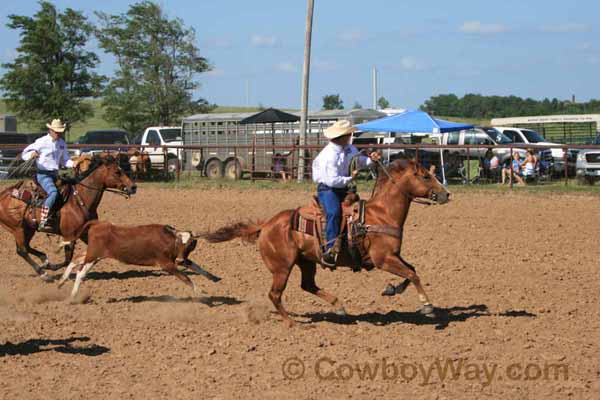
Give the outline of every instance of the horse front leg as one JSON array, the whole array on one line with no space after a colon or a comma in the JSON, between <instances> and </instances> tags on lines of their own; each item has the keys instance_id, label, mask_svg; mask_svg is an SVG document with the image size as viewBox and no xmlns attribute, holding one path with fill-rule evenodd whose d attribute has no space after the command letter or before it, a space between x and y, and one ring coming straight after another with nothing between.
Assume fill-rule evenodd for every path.
<instances>
[{"instance_id":1,"label":"horse front leg","mask_svg":"<svg viewBox=\"0 0 600 400\"><path fill-rule=\"evenodd\" d=\"M418 311L422 314L427 315L432 315L434 309L421 283L420 279L415 270L412 266L404 261L401 257L394 255L387 255L378 264L376 261L376 266L380 269L400 277L404 278L414 285L418 293L422 306Z\"/></svg>"}]
</instances>

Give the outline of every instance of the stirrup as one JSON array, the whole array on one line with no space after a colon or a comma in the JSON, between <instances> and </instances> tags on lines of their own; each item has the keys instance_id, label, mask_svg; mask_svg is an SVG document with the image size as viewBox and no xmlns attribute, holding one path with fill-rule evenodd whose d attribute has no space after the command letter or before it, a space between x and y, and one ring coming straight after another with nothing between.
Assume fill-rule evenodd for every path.
<instances>
[{"instance_id":1,"label":"stirrup","mask_svg":"<svg viewBox=\"0 0 600 400\"><path fill-rule=\"evenodd\" d=\"M332 269L330 270L335 270L337 261L338 254L329 250L321 255L320 262L323 266Z\"/></svg>"}]
</instances>

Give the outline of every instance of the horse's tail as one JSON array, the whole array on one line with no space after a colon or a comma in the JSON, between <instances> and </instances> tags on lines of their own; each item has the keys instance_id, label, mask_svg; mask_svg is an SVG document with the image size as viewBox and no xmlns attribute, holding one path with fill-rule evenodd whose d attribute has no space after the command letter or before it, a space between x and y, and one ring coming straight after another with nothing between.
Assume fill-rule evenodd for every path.
<instances>
[{"instance_id":1,"label":"horse's tail","mask_svg":"<svg viewBox=\"0 0 600 400\"><path fill-rule=\"evenodd\" d=\"M257 240L262 228L262 222L238 222L221 228L215 231L202 234L200 236L211 243L218 243L228 241L237 238L241 238L244 242L253 243Z\"/></svg>"}]
</instances>

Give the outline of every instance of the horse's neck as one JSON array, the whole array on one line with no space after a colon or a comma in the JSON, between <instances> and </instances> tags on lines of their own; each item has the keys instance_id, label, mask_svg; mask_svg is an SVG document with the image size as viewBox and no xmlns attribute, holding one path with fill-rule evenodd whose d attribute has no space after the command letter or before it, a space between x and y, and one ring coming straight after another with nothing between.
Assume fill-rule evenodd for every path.
<instances>
[{"instance_id":1,"label":"horse's neck","mask_svg":"<svg viewBox=\"0 0 600 400\"><path fill-rule=\"evenodd\" d=\"M366 206L367 211L372 211L376 214L377 219L382 221L386 224L402 228L407 217L411 202L411 199L406 195L397 193L393 193L392 181L386 184L382 184L381 187L377 188L373 194L372 198L367 201Z\"/></svg>"},{"instance_id":2,"label":"horse's neck","mask_svg":"<svg viewBox=\"0 0 600 400\"><path fill-rule=\"evenodd\" d=\"M74 185L75 190L77 190L78 195L90 214L94 214L102 198L104 191L104 186L100 183L95 180L93 174L84 179L81 183ZM74 201L78 201L77 199L73 199Z\"/></svg>"}]
</instances>

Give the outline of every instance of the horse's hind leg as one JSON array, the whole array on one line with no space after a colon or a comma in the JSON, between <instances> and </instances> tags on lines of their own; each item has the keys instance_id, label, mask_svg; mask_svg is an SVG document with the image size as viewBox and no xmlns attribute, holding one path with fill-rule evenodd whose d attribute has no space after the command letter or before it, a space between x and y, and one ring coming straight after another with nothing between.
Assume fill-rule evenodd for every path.
<instances>
[{"instance_id":1,"label":"horse's hind leg","mask_svg":"<svg viewBox=\"0 0 600 400\"><path fill-rule=\"evenodd\" d=\"M52 282L53 278L45 272L38 265L31 257L29 254L30 252L41 259L40 255L46 256L45 254L34 249L29 246L29 242L34 234L28 233L22 229L18 229L13 232L15 237L17 254L27 262L34 270L43 281L48 282ZM37 256L36 253L41 254Z\"/></svg>"},{"instance_id":2,"label":"horse's hind leg","mask_svg":"<svg viewBox=\"0 0 600 400\"><path fill-rule=\"evenodd\" d=\"M296 264L300 267L302 276L301 283L301 288L306 291L324 300L333 306L337 308L335 312L338 315L345 316L346 312L342 304L337 297L321 289L317 286L315 281L316 269L316 263L305 259L301 257L296 260Z\"/></svg>"}]
</instances>

